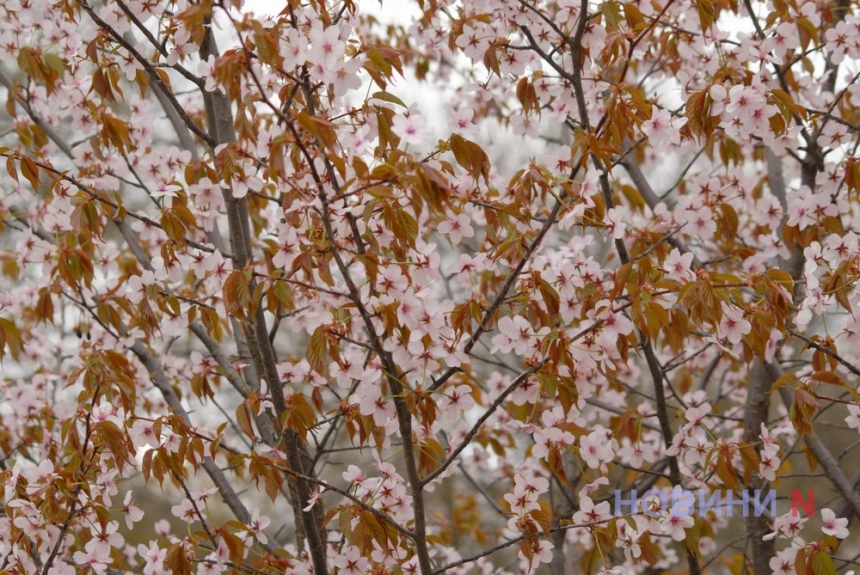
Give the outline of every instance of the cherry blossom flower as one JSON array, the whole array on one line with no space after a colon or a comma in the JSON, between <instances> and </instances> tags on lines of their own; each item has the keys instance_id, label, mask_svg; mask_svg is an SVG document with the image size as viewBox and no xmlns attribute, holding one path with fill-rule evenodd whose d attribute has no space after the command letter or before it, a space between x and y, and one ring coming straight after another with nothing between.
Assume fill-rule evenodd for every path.
<instances>
[{"instance_id":1,"label":"cherry blossom flower","mask_svg":"<svg viewBox=\"0 0 860 575\"><path fill-rule=\"evenodd\" d=\"M759 472L761 476L769 481L776 481L776 472L780 465L781 459L776 456L776 452L767 449L763 449L760 455L760 461Z\"/></svg>"},{"instance_id":2,"label":"cherry blossom flower","mask_svg":"<svg viewBox=\"0 0 860 575\"><path fill-rule=\"evenodd\" d=\"M141 544L138 545L138 553L145 560L144 571L144 575L160 575L163 571L163 563L167 555L167 550L160 548L156 541L151 541L148 547Z\"/></svg>"},{"instance_id":3,"label":"cherry blossom flower","mask_svg":"<svg viewBox=\"0 0 860 575\"><path fill-rule=\"evenodd\" d=\"M688 407L684 414L685 418L688 423L684 426L684 430L689 430L697 426L699 426L704 419L711 411L711 405L705 402L704 404Z\"/></svg>"},{"instance_id":4,"label":"cherry blossom flower","mask_svg":"<svg viewBox=\"0 0 860 575\"><path fill-rule=\"evenodd\" d=\"M75 563L79 565L86 565L94 572L98 574L106 573L107 569L107 565L113 562L112 558L103 554L100 549L91 549L86 552L76 551L73 556Z\"/></svg>"},{"instance_id":5,"label":"cherry blossom flower","mask_svg":"<svg viewBox=\"0 0 860 575\"><path fill-rule=\"evenodd\" d=\"M514 114L509 119L513 134L519 136L526 136L530 138L537 138L539 135L539 124L537 119L527 114Z\"/></svg>"},{"instance_id":6,"label":"cherry blossom flower","mask_svg":"<svg viewBox=\"0 0 860 575\"><path fill-rule=\"evenodd\" d=\"M128 430L129 435L134 445L137 449L147 446L155 448L159 446L159 439L156 437L154 429L154 422L137 419Z\"/></svg>"},{"instance_id":7,"label":"cherry blossom flower","mask_svg":"<svg viewBox=\"0 0 860 575\"><path fill-rule=\"evenodd\" d=\"M234 197L240 199L246 196L249 191L260 192L263 187L263 181L257 176L258 168L250 159L246 159L238 164L229 175L231 181L223 180L219 181L222 188L230 189ZM223 144L216 148L216 153L221 153L227 146Z\"/></svg>"},{"instance_id":8,"label":"cherry blossom flower","mask_svg":"<svg viewBox=\"0 0 860 575\"><path fill-rule=\"evenodd\" d=\"M377 289L395 297L399 297L404 294L409 286L409 279L403 273L400 266L394 265L381 268L377 281Z\"/></svg>"},{"instance_id":9,"label":"cherry blossom flower","mask_svg":"<svg viewBox=\"0 0 860 575\"><path fill-rule=\"evenodd\" d=\"M776 29L773 39L773 49L776 54L783 57L787 52L792 52L801 45L797 26L787 22L782 22Z\"/></svg>"},{"instance_id":10,"label":"cherry blossom flower","mask_svg":"<svg viewBox=\"0 0 860 575\"><path fill-rule=\"evenodd\" d=\"M686 209L680 215L679 220L686 223L687 226L685 230L695 234L703 241L711 240L716 232L717 228L716 221L710 208L705 205L696 209Z\"/></svg>"},{"instance_id":11,"label":"cherry blossom flower","mask_svg":"<svg viewBox=\"0 0 860 575\"><path fill-rule=\"evenodd\" d=\"M343 62L339 62L331 69L334 77L330 81L334 93L336 97L344 96L351 91L359 89L362 85L362 81L359 73L362 68L363 58L355 57Z\"/></svg>"},{"instance_id":12,"label":"cherry blossom flower","mask_svg":"<svg viewBox=\"0 0 860 575\"><path fill-rule=\"evenodd\" d=\"M154 529L156 533L164 537L168 537L171 532L171 527L170 522L166 519L161 519L156 521L154 525Z\"/></svg>"},{"instance_id":13,"label":"cherry blossom flower","mask_svg":"<svg viewBox=\"0 0 860 575\"><path fill-rule=\"evenodd\" d=\"M88 541L85 548L88 552L97 551L102 557L106 557L110 555L112 549L121 547L124 542L124 538L121 534L117 532L120 524L116 521L110 521L104 528L95 532L93 538Z\"/></svg>"},{"instance_id":14,"label":"cherry blossom flower","mask_svg":"<svg viewBox=\"0 0 860 575\"><path fill-rule=\"evenodd\" d=\"M524 355L532 336L532 328L528 321L519 316L501 318L498 323L498 328L501 333L492 339L493 348L490 353L494 353L498 350L505 352L513 350L517 355Z\"/></svg>"},{"instance_id":15,"label":"cherry blossom flower","mask_svg":"<svg viewBox=\"0 0 860 575\"><path fill-rule=\"evenodd\" d=\"M115 479L118 473L117 469L109 468L106 464L102 463L99 467L99 471L97 475L97 484L101 491L102 499L106 506L112 506L112 497L118 493L118 488Z\"/></svg>"},{"instance_id":16,"label":"cherry blossom flower","mask_svg":"<svg viewBox=\"0 0 860 575\"><path fill-rule=\"evenodd\" d=\"M488 265L488 260L485 254L481 253L473 257L467 254L461 254L457 262L447 269L446 273L455 274L461 285L471 285L471 274L480 272L486 270Z\"/></svg>"},{"instance_id":17,"label":"cherry blossom flower","mask_svg":"<svg viewBox=\"0 0 860 575\"><path fill-rule=\"evenodd\" d=\"M408 255L412 260L412 268L409 270L413 280L413 285L419 286L423 286L439 277L438 271L441 258L435 243L428 243L418 240L415 244L415 248L410 250Z\"/></svg>"},{"instance_id":18,"label":"cherry blossom flower","mask_svg":"<svg viewBox=\"0 0 860 575\"><path fill-rule=\"evenodd\" d=\"M199 46L191 38L190 33L185 27L180 27L174 36L174 47L169 53L166 61L168 65L172 66L177 64L180 60L184 61L188 56L199 51Z\"/></svg>"},{"instance_id":19,"label":"cherry blossom flower","mask_svg":"<svg viewBox=\"0 0 860 575\"><path fill-rule=\"evenodd\" d=\"M604 501L595 506L590 496L581 496L580 501L579 510L573 516L573 523L583 525L597 523L608 520L612 517L610 509L610 502Z\"/></svg>"},{"instance_id":20,"label":"cherry blossom flower","mask_svg":"<svg viewBox=\"0 0 860 575\"><path fill-rule=\"evenodd\" d=\"M422 116L416 112L412 112L409 116L401 115L395 116L393 121L392 130L401 139L404 144L420 145L432 138L432 131L426 127Z\"/></svg>"},{"instance_id":21,"label":"cherry blossom flower","mask_svg":"<svg viewBox=\"0 0 860 575\"><path fill-rule=\"evenodd\" d=\"M125 34L130 28L130 23L126 15L119 5L111 5L110 4L102 7L99 11L100 17L118 34Z\"/></svg>"},{"instance_id":22,"label":"cherry blossom flower","mask_svg":"<svg viewBox=\"0 0 860 575\"><path fill-rule=\"evenodd\" d=\"M317 23L321 24L312 28L309 35L311 47L307 54L307 60L313 62L318 63L326 67L333 67L336 63L338 59L342 58L345 46L344 42L339 39L340 31L338 27L333 25L323 29L321 23Z\"/></svg>"},{"instance_id":23,"label":"cherry blossom flower","mask_svg":"<svg viewBox=\"0 0 860 575\"><path fill-rule=\"evenodd\" d=\"M157 281L153 272L149 270L145 270L140 276L134 276L130 277L127 283L127 296L130 302L136 304L147 298L148 288L151 285L157 285Z\"/></svg>"},{"instance_id":24,"label":"cherry blossom flower","mask_svg":"<svg viewBox=\"0 0 860 575\"><path fill-rule=\"evenodd\" d=\"M731 344L738 344L744 335L750 333L751 329L751 323L744 318L743 310L729 305L724 302L722 304L723 316L720 322L718 329L721 338L726 338Z\"/></svg>"},{"instance_id":25,"label":"cherry blossom flower","mask_svg":"<svg viewBox=\"0 0 860 575\"><path fill-rule=\"evenodd\" d=\"M474 60L480 59L483 55L490 42L490 36L480 34L479 30L467 23L463 26L461 35L458 36L455 42L458 47L462 48L466 56Z\"/></svg>"},{"instance_id":26,"label":"cherry blossom flower","mask_svg":"<svg viewBox=\"0 0 860 575\"><path fill-rule=\"evenodd\" d=\"M595 317L595 319L602 321L602 334L607 337L612 341L616 341L618 336L627 335L633 332L634 324L623 313L612 310L607 304ZM601 309L601 304L597 304L596 308Z\"/></svg>"},{"instance_id":27,"label":"cherry blossom flower","mask_svg":"<svg viewBox=\"0 0 860 575\"><path fill-rule=\"evenodd\" d=\"M211 181L208 177L203 177L195 184L189 186L188 190L194 199L197 206L203 209L219 209L223 207L223 199L220 187Z\"/></svg>"},{"instance_id":28,"label":"cherry blossom flower","mask_svg":"<svg viewBox=\"0 0 860 575\"><path fill-rule=\"evenodd\" d=\"M823 523L822 528L822 533L841 539L848 537L849 531L847 528L848 522L848 518L836 518L835 514L830 508L825 508L821 510L822 521Z\"/></svg>"},{"instance_id":29,"label":"cherry blossom flower","mask_svg":"<svg viewBox=\"0 0 860 575\"><path fill-rule=\"evenodd\" d=\"M15 492L20 474L21 470L20 465L17 461L4 480L3 484L4 492L4 502L8 504L10 500Z\"/></svg>"},{"instance_id":30,"label":"cherry blossom flower","mask_svg":"<svg viewBox=\"0 0 860 575\"><path fill-rule=\"evenodd\" d=\"M343 473L344 480L351 484L353 484L361 486L367 479L363 472L355 465L349 465L347 471Z\"/></svg>"},{"instance_id":31,"label":"cherry blossom flower","mask_svg":"<svg viewBox=\"0 0 860 575\"><path fill-rule=\"evenodd\" d=\"M663 532L671 537L674 541L683 541L686 537L685 529L691 528L695 523L694 517L688 514L680 514L670 513L660 521Z\"/></svg>"},{"instance_id":32,"label":"cherry blossom flower","mask_svg":"<svg viewBox=\"0 0 860 575\"><path fill-rule=\"evenodd\" d=\"M127 491L125 497L122 510L125 517L126 526L129 530L133 529L134 524L142 519L144 515L143 511L132 503L132 491Z\"/></svg>"},{"instance_id":33,"label":"cherry blossom flower","mask_svg":"<svg viewBox=\"0 0 860 575\"><path fill-rule=\"evenodd\" d=\"M680 142L680 129L686 122L688 118L682 117L677 119L673 119L667 110L653 106L652 111L651 118L643 122L641 127L643 132L649 139L650 144L655 147L660 147L667 143L677 146Z\"/></svg>"},{"instance_id":34,"label":"cherry blossom flower","mask_svg":"<svg viewBox=\"0 0 860 575\"><path fill-rule=\"evenodd\" d=\"M322 496L325 491L325 486L320 488L312 491L307 505L303 509L304 512L308 512L321 500Z\"/></svg>"},{"instance_id":35,"label":"cherry blossom flower","mask_svg":"<svg viewBox=\"0 0 860 575\"><path fill-rule=\"evenodd\" d=\"M612 237L617 240L624 238L627 224L621 220L625 215L624 210L620 208L610 208L606 214L607 224Z\"/></svg>"},{"instance_id":36,"label":"cherry blossom flower","mask_svg":"<svg viewBox=\"0 0 860 575\"><path fill-rule=\"evenodd\" d=\"M796 192L789 193L787 198L788 206L788 217L787 225L796 226L801 230L816 224L817 221L825 216L836 216L838 212L830 200L830 196L827 192L812 193L807 186L803 186Z\"/></svg>"},{"instance_id":37,"label":"cherry blossom flower","mask_svg":"<svg viewBox=\"0 0 860 575\"><path fill-rule=\"evenodd\" d=\"M579 455L588 466L593 469L600 467L601 463L610 459L613 454L611 447L607 444L606 435L601 428L587 435L580 437L580 446Z\"/></svg>"},{"instance_id":38,"label":"cherry blossom flower","mask_svg":"<svg viewBox=\"0 0 860 575\"><path fill-rule=\"evenodd\" d=\"M787 548L777 551L776 556L771 558L769 561L769 566L773 571L773 575L795 575L795 559L797 551L797 548L793 547L787 547Z\"/></svg>"},{"instance_id":39,"label":"cherry blossom flower","mask_svg":"<svg viewBox=\"0 0 860 575\"><path fill-rule=\"evenodd\" d=\"M472 388L464 384L462 385L448 387L437 402L437 406L441 413L446 414L457 414L468 411L476 406L472 393Z\"/></svg>"},{"instance_id":40,"label":"cherry blossom flower","mask_svg":"<svg viewBox=\"0 0 860 575\"><path fill-rule=\"evenodd\" d=\"M825 30L825 37L827 49L832 62L837 65L841 63L852 45L852 40L854 33L846 22L841 20L832 28Z\"/></svg>"},{"instance_id":41,"label":"cherry blossom flower","mask_svg":"<svg viewBox=\"0 0 860 575\"><path fill-rule=\"evenodd\" d=\"M180 186L173 184L169 184L164 182L160 182L157 186L156 190L150 192L151 197L158 199L165 198L165 197L172 198L177 197L176 192L183 190Z\"/></svg>"},{"instance_id":42,"label":"cherry blossom flower","mask_svg":"<svg viewBox=\"0 0 860 575\"><path fill-rule=\"evenodd\" d=\"M21 474L27 479L28 483L26 491L30 495L38 492L52 480L54 473L54 466L52 461L46 459L41 461L37 467L33 467L25 468Z\"/></svg>"},{"instance_id":43,"label":"cherry blossom flower","mask_svg":"<svg viewBox=\"0 0 860 575\"><path fill-rule=\"evenodd\" d=\"M470 138L474 137L478 132L478 127L472 123L474 112L472 109L466 108L455 112L449 121L449 127L451 131L459 134L465 137Z\"/></svg>"},{"instance_id":44,"label":"cherry blossom flower","mask_svg":"<svg viewBox=\"0 0 860 575\"><path fill-rule=\"evenodd\" d=\"M535 445L532 450L532 455L539 458L547 457L549 453L552 449L559 449L563 452L565 448L574 444L575 440L575 436L571 433L555 427L552 427L547 429L539 430L534 434Z\"/></svg>"},{"instance_id":45,"label":"cherry blossom flower","mask_svg":"<svg viewBox=\"0 0 860 575\"><path fill-rule=\"evenodd\" d=\"M690 268L694 257L692 253L681 254L678 248L673 248L670 253L664 261L662 267L667 273L666 277L684 283L688 282L693 277L693 273Z\"/></svg>"},{"instance_id":46,"label":"cherry blossom flower","mask_svg":"<svg viewBox=\"0 0 860 575\"><path fill-rule=\"evenodd\" d=\"M531 511L540 509L540 505L538 499L539 492L535 489L529 489L529 486L523 481L521 475L515 476L515 487L513 492L505 494L504 497L511 507L511 512L521 517L523 517Z\"/></svg>"},{"instance_id":47,"label":"cherry blossom flower","mask_svg":"<svg viewBox=\"0 0 860 575\"><path fill-rule=\"evenodd\" d=\"M198 490L190 492L192 499L199 504L205 505L210 498L217 493L218 493L218 489L215 487L211 487Z\"/></svg>"},{"instance_id":48,"label":"cherry blossom flower","mask_svg":"<svg viewBox=\"0 0 860 575\"><path fill-rule=\"evenodd\" d=\"M342 575L364 575L370 566L368 559L362 556L360 550L355 545L348 545L339 553L334 557L333 562Z\"/></svg>"},{"instance_id":49,"label":"cherry blossom flower","mask_svg":"<svg viewBox=\"0 0 860 575\"><path fill-rule=\"evenodd\" d=\"M860 430L860 406L851 404L847 406L849 414L844 419L850 428Z\"/></svg>"},{"instance_id":50,"label":"cherry blossom flower","mask_svg":"<svg viewBox=\"0 0 860 575\"><path fill-rule=\"evenodd\" d=\"M289 270L292 266L293 262L300 253L300 243L297 231L293 228L288 228L280 230L278 241L279 244L277 253L272 257L272 262L276 267Z\"/></svg>"},{"instance_id":51,"label":"cherry blossom flower","mask_svg":"<svg viewBox=\"0 0 860 575\"><path fill-rule=\"evenodd\" d=\"M618 454L626 464L637 468L642 466L644 461L650 461L649 453L641 443L641 442L632 443L628 437L623 438L621 449L620 449Z\"/></svg>"},{"instance_id":52,"label":"cherry blossom flower","mask_svg":"<svg viewBox=\"0 0 860 575\"><path fill-rule=\"evenodd\" d=\"M183 498L183 500L178 504L171 507L172 514L177 517L188 523L192 523L197 520L197 513L194 508L192 501L187 498Z\"/></svg>"},{"instance_id":53,"label":"cherry blossom flower","mask_svg":"<svg viewBox=\"0 0 860 575\"><path fill-rule=\"evenodd\" d=\"M455 216L453 219L444 221L437 228L440 233L449 235L452 243L458 245L463 237L470 238L474 236L474 231L471 225L471 220L467 214L462 213Z\"/></svg>"},{"instance_id":54,"label":"cherry blossom flower","mask_svg":"<svg viewBox=\"0 0 860 575\"><path fill-rule=\"evenodd\" d=\"M368 415L373 416L375 424L383 427L391 418L395 417L394 404L382 396L381 386L377 384L362 384L357 390L360 401L360 412L364 415Z\"/></svg>"},{"instance_id":55,"label":"cherry blossom flower","mask_svg":"<svg viewBox=\"0 0 860 575\"><path fill-rule=\"evenodd\" d=\"M39 534L41 526L41 522L38 511L32 503L24 500L15 500L9 503L9 508L18 508L19 512L12 522L13 525L19 529L29 537L34 537Z\"/></svg>"},{"instance_id":56,"label":"cherry blossom flower","mask_svg":"<svg viewBox=\"0 0 860 575\"><path fill-rule=\"evenodd\" d=\"M822 131L825 145L831 148L836 148L840 146L848 140L848 128L841 124L834 122L829 122Z\"/></svg>"},{"instance_id":57,"label":"cherry blossom flower","mask_svg":"<svg viewBox=\"0 0 860 575\"><path fill-rule=\"evenodd\" d=\"M536 548L532 550L532 556L530 560L528 560L521 550L517 553L520 559L527 562L527 572L530 573L543 563L550 563L553 557L552 550L554 546L551 542L541 539L537 541Z\"/></svg>"},{"instance_id":58,"label":"cherry blossom flower","mask_svg":"<svg viewBox=\"0 0 860 575\"><path fill-rule=\"evenodd\" d=\"M764 536L762 540L771 540L779 536L790 538L795 537L801 530L808 519L790 512L776 517L773 524L773 531Z\"/></svg>"},{"instance_id":59,"label":"cherry blossom flower","mask_svg":"<svg viewBox=\"0 0 860 575\"><path fill-rule=\"evenodd\" d=\"M269 526L271 522L270 518L266 516L261 516L258 508L254 508L249 525L249 531L256 537L258 541L264 545L268 543L268 539L264 531Z\"/></svg>"}]
</instances>

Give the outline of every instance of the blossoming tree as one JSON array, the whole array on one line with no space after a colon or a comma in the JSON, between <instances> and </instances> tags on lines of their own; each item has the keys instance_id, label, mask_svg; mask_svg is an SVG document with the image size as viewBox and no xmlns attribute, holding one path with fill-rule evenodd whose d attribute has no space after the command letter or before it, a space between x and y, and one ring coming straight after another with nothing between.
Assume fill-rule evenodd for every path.
<instances>
[{"instance_id":1,"label":"blossoming tree","mask_svg":"<svg viewBox=\"0 0 860 575\"><path fill-rule=\"evenodd\" d=\"M860 18L849 1L603 0L417 0L412 23L381 23L355 1L287 0L274 16L256 17L239 0L5 0L0 3L0 81L7 95L0 153L6 159L0 194L0 353L2 357L0 574L191 573L554 573L701 572L831 574L856 566L849 522L860 515L857 382L860 371L860 248L857 235L860 176ZM501 126L508 146L535 150L498 163L486 135ZM411 102L418 90L435 90L445 102L445 122ZM814 501L792 514L785 501L798 486L813 488Z\"/></svg>"}]
</instances>

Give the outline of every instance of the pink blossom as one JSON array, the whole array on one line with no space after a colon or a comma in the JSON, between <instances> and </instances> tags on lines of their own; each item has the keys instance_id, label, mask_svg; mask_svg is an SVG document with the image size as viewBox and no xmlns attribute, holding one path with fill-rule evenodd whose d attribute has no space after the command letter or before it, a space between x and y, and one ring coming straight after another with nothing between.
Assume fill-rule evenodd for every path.
<instances>
[{"instance_id":1,"label":"pink blossom","mask_svg":"<svg viewBox=\"0 0 860 575\"><path fill-rule=\"evenodd\" d=\"M155 448L159 446L159 440L154 431L154 422L137 419L128 430L129 435L135 447L139 449L146 446Z\"/></svg>"},{"instance_id":2,"label":"pink blossom","mask_svg":"<svg viewBox=\"0 0 860 575\"><path fill-rule=\"evenodd\" d=\"M308 512L321 500L322 496L325 491L325 487L322 487L313 491L312 492L307 505L303 509L304 512Z\"/></svg>"},{"instance_id":3,"label":"pink blossom","mask_svg":"<svg viewBox=\"0 0 860 575\"><path fill-rule=\"evenodd\" d=\"M595 506L590 496L581 496L579 510L573 516L573 523L583 525L597 523L608 520L612 517L610 509L610 502L604 501Z\"/></svg>"},{"instance_id":4,"label":"pink blossom","mask_svg":"<svg viewBox=\"0 0 860 575\"><path fill-rule=\"evenodd\" d=\"M333 67L339 59L343 57L345 47L345 43L339 39L340 32L337 26L331 25L323 30L321 25L312 27L309 35L309 39L311 44L311 48L307 53L307 60L311 62L318 63L326 67Z\"/></svg>"},{"instance_id":5,"label":"pink blossom","mask_svg":"<svg viewBox=\"0 0 860 575\"><path fill-rule=\"evenodd\" d=\"M680 129L688 119L684 117L673 119L667 110L653 106L652 111L651 118L642 123L642 131L649 139L650 144L655 147L660 147L667 143L677 146L680 142Z\"/></svg>"},{"instance_id":6,"label":"pink blossom","mask_svg":"<svg viewBox=\"0 0 860 575\"><path fill-rule=\"evenodd\" d=\"M439 399L437 403L439 410L443 413L449 412L452 414L457 414L468 411L476 405L471 393L472 389L469 385L461 385L449 387Z\"/></svg>"},{"instance_id":7,"label":"pink blossom","mask_svg":"<svg viewBox=\"0 0 860 575\"><path fill-rule=\"evenodd\" d=\"M729 305L724 302L722 304L723 316L720 322L718 330L721 338L726 338L731 344L738 344L744 335L748 334L751 330L751 323L744 318L744 314L742 310Z\"/></svg>"},{"instance_id":8,"label":"pink blossom","mask_svg":"<svg viewBox=\"0 0 860 575\"><path fill-rule=\"evenodd\" d=\"M151 197L158 199L165 198L165 197L172 198L177 197L176 192L183 190L180 186L172 184L162 182L157 185L157 189L150 193Z\"/></svg>"},{"instance_id":9,"label":"pink blossom","mask_svg":"<svg viewBox=\"0 0 860 575\"><path fill-rule=\"evenodd\" d=\"M107 569L107 565L113 562L112 558L103 554L100 549L91 549L86 552L76 551L73 556L75 563L79 565L86 565L94 572L98 574L106 573Z\"/></svg>"},{"instance_id":10,"label":"pink blossom","mask_svg":"<svg viewBox=\"0 0 860 575\"><path fill-rule=\"evenodd\" d=\"M348 545L339 553L335 556L333 562L335 566L339 568L339 573L343 575L363 575L370 566L368 559L362 556L358 547L352 545Z\"/></svg>"},{"instance_id":11,"label":"pink blossom","mask_svg":"<svg viewBox=\"0 0 860 575\"><path fill-rule=\"evenodd\" d=\"M166 558L168 550L160 548L156 541L151 541L148 547L140 543L137 548L139 555L145 560L144 571L144 575L161 575L164 573L163 566L163 562Z\"/></svg>"},{"instance_id":12,"label":"pink blossom","mask_svg":"<svg viewBox=\"0 0 860 575\"><path fill-rule=\"evenodd\" d=\"M580 437L580 446L579 455L588 466L593 469L600 467L601 463L612 458L613 454L611 449L606 440L606 435L602 429L593 432L588 435Z\"/></svg>"},{"instance_id":13,"label":"pink blossom","mask_svg":"<svg viewBox=\"0 0 860 575\"><path fill-rule=\"evenodd\" d=\"M517 355L524 355L533 335L533 331L531 325L523 318L519 316L501 318L498 323L498 328L501 333L492 339L493 347L490 353L494 353L498 350L505 352L513 350Z\"/></svg>"},{"instance_id":14,"label":"pink blossom","mask_svg":"<svg viewBox=\"0 0 860 575\"><path fill-rule=\"evenodd\" d=\"M667 273L666 277L684 283L692 279L693 274L690 268L694 257L692 253L681 254L678 248L673 249L664 261L662 267Z\"/></svg>"},{"instance_id":15,"label":"pink blossom","mask_svg":"<svg viewBox=\"0 0 860 575\"><path fill-rule=\"evenodd\" d=\"M860 430L860 406L852 404L849 404L847 407L849 414L844 419L850 428Z\"/></svg>"},{"instance_id":16,"label":"pink blossom","mask_svg":"<svg viewBox=\"0 0 860 575\"><path fill-rule=\"evenodd\" d=\"M797 548L793 547L788 547L777 552L776 556L771 558L769 561L769 566L773 571L773 575L795 575L795 559L797 551Z\"/></svg>"},{"instance_id":17,"label":"pink blossom","mask_svg":"<svg viewBox=\"0 0 860 575\"><path fill-rule=\"evenodd\" d=\"M467 108L454 112L453 116L449 121L449 126L452 131L468 138L474 137L477 134L478 130L476 125L472 123L472 120L474 112L472 109Z\"/></svg>"},{"instance_id":18,"label":"pink blossom","mask_svg":"<svg viewBox=\"0 0 860 575\"><path fill-rule=\"evenodd\" d=\"M848 522L848 518L836 518L835 514L830 508L825 508L821 510L822 520L823 524L821 529L824 534L836 537L836 538L843 539L847 537L850 531L847 528Z\"/></svg>"},{"instance_id":19,"label":"pink blossom","mask_svg":"<svg viewBox=\"0 0 860 575\"><path fill-rule=\"evenodd\" d=\"M616 240L624 238L627 224L621 220L625 215L623 208L610 208L606 213L607 225L612 236Z\"/></svg>"},{"instance_id":20,"label":"pink blossom","mask_svg":"<svg viewBox=\"0 0 860 575\"><path fill-rule=\"evenodd\" d=\"M125 517L126 526L129 530L133 529L134 524L142 519L145 513L141 509L137 507L131 502L132 496L132 492L128 491L125 497L122 510Z\"/></svg>"},{"instance_id":21,"label":"pink blossom","mask_svg":"<svg viewBox=\"0 0 860 575\"><path fill-rule=\"evenodd\" d=\"M474 231L471 225L471 220L467 214L462 213L457 215L452 219L444 221L437 228L440 233L449 235L452 243L456 245L460 243L462 237L470 238L474 236Z\"/></svg>"},{"instance_id":22,"label":"pink blossom","mask_svg":"<svg viewBox=\"0 0 860 575\"><path fill-rule=\"evenodd\" d=\"M690 514L679 515L671 513L661 520L662 531L676 541L683 541L686 537L685 529L693 527L695 520Z\"/></svg>"},{"instance_id":23,"label":"pink blossom","mask_svg":"<svg viewBox=\"0 0 860 575\"><path fill-rule=\"evenodd\" d=\"M554 546L552 543L544 539L540 539L537 543L537 549L533 549L533 554L531 559L527 561L527 571L530 573L543 563L550 563L553 557L552 550ZM526 557L521 550L517 553L521 560L526 561Z\"/></svg>"},{"instance_id":24,"label":"pink blossom","mask_svg":"<svg viewBox=\"0 0 860 575\"><path fill-rule=\"evenodd\" d=\"M93 538L88 541L85 548L88 552L93 551L97 551L102 557L106 557L110 555L112 549L122 547L125 541L123 536L117 532L120 524L116 521L110 521L104 528L99 530L93 534Z\"/></svg>"},{"instance_id":25,"label":"pink blossom","mask_svg":"<svg viewBox=\"0 0 860 575\"><path fill-rule=\"evenodd\" d=\"M187 498L183 498L180 504L175 505L171 507L172 514L177 517L188 523L192 523L197 520L197 512L195 511L193 503Z\"/></svg>"},{"instance_id":26,"label":"pink blossom","mask_svg":"<svg viewBox=\"0 0 860 575\"><path fill-rule=\"evenodd\" d=\"M413 113L408 116L402 115L398 115L394 117L392 129L396 135L401 138L402 143L418 145L422 144L432 138L432 131L425 126L423 118L419 113Z\"/></svg>"},{"instance_id":27,"label":"pink blossom","mask_svg":"<svg viewBox=\"0 0 860 575\"><path fill-rule=\"evenodd\" d=\"M271 523L270 517L260 515L260 512L258 508L254 508L249 525L249 531L264 545L268 543L268 539L264 531Z\"/></svg>"}]
</instances>

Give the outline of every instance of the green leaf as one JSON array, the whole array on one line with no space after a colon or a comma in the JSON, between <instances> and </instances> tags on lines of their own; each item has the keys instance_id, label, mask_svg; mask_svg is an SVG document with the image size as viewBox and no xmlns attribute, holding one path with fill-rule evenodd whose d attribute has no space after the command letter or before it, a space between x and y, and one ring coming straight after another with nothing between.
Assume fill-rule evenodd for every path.
<instances>
[{"instance_id":1,"label":"green leaf","mask_svg":"<svg viewBox=\"0 0 860 575\"><path fill-rule=\"evenodd\" d=\"M831 557L826 551L819 551L813 556L812 563L813 575L836 575L836 569Z\"/></svg>"}]
</instances>

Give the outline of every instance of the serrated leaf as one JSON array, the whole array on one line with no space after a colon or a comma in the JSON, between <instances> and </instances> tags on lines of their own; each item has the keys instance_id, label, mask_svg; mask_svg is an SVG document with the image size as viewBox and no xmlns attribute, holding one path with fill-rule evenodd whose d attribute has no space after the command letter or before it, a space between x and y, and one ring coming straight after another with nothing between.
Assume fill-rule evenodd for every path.
<instances>
[{"instance_id":1,"label":"serrated leaf","mask_svg":"<svg viewBox=\"0 0 860 575\"><path fill-rule=\"evenodd\" d=\"M828 552L822 550L813 555L812 562L812 570L814 575L836 575L836 569L833 561Z\"/></svg>"},{"instance_id":2,"label":"serrated leaf","mask_svg":"<svg viewBox=\"0 0 860 575\"><path fill-rule=\"evenodd\" d=\"M809 379L820 382L838 386L848 388L847 383L837 374L831 371L816 371L809 376Z\"/></svg>"},{"instance_id":3,"label":"serrated leaf","mask_svg":"<svg viewBox=\"0 0 860 575\"><path fill-rule=\"evenodd\" d=\"M191 564L187 556L184 544L181 542L173 545L169 548L165 562L165 566L175 575L190 575L191 571Z\"/></svg>"},{"instance_id":4,"label":"serrated leaf","mask_svg":"<svg viewBox=\"0 0 860 575\"><path fill-rule=\"evenodd\" d=\"M318 326L315 330L312 335L306 351L306 357L312 369L323 376L328 373L329 356L327 349L327 340L324 326Z\"/></svg>"},{"instance_id":5,"label":"serrated leaf","mask_svg":"<svg viewBox=\"0 0 860 575\"><path fill-rule=\"evenodd\" d=\"M255 436L251 422L251 415L250 410L246 403L242 402L236 409L236 421L240 428L247 436L253 440Z\"/></svg>"}]
</instances>

